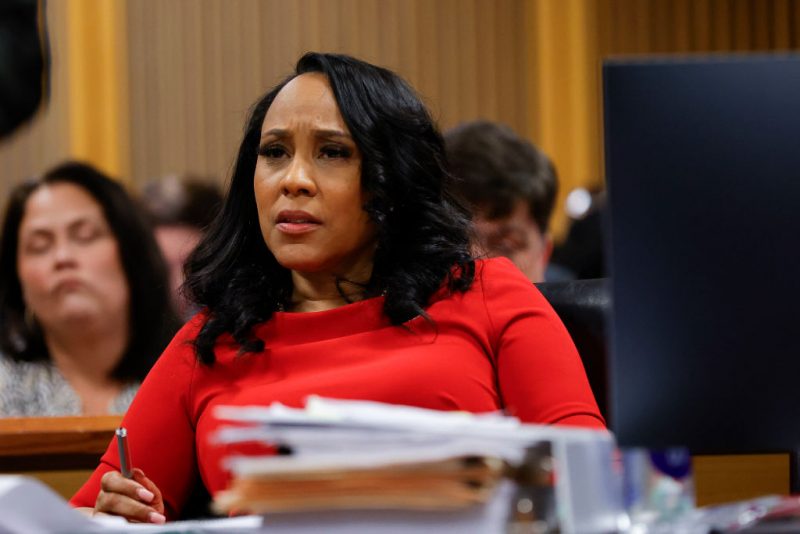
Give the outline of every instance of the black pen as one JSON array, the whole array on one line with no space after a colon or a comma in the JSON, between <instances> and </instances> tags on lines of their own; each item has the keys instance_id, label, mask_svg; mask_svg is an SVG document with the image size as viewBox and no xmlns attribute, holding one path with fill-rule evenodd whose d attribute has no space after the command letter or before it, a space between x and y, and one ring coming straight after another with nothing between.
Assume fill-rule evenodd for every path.
<instances>
[{"instance_id":1,"label":"black pen","mask_svg":"<svg viewBox=\"0 0 800 534\"><path fill-rule=\"evenodd\" d=\"M132 478L132 465L130 451L127 438L127 430L123 427L119 427L115 432L119 455L120 463L120 470L123 476L127 478Z\"/></svg>"}]
</instances>

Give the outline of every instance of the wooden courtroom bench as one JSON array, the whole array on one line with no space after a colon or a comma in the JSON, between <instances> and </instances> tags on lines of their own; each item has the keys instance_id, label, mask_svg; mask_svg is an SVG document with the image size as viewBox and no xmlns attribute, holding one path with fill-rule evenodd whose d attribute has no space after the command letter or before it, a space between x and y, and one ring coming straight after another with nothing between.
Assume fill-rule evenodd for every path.
<instances>
[{"instance_id":1,"label":"wooden courtroom bench","mask_svg":"<svg viewBox=\"0 0 800 534\"><path fill-rule=\"evenodd\" d=\"M89 476L98 463L100 457L105 451L121 420L121 416L82 416L70 417L0 418L0 474L22 474L35 477L43 481L65 498L69 498Z\"/></svg>"}]
</instances>

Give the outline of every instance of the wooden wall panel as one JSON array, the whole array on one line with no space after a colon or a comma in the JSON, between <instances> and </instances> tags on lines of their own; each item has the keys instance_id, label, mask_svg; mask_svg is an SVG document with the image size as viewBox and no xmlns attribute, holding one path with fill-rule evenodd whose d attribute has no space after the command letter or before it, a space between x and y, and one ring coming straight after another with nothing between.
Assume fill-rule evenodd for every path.
<instances>
[{"instance_id":1,"label":"wooden wall panel","mask_svg":"<svg viewBox=\"0 0 800 534\"><path fill-rule=\"evenodd\" d=\"M773 7L773 18L774 24L772 31L774 32L773 43L774 48L778 50L784 49L788 49L791 41L791 25L789 0L777 0Z\"/></svg>"},{"instance_id":2,"label":"wooden wall panel","mask_svg":"<svg viewBox=\"0 0 800 534\"><path fill-rule=\"evenodd\" d=\"M310 0L230 0L174 1L140 0L127 3L129 27L131 98L131 175L136 184L174 172L191 172L215 176L221 181L227 174L239 141L246 111L257 97L288 73L301 52L315 50L349 53L398 71L421 93L444 128L479 117L503 121L524 134L525 81L523 0L344 0L340 1Z\"/></svg>"},{"instance_id":3,"label":"wooden wall panel","mask_svg":"<svg viewBox=\"0 0 800 534\"><path fill-rule=\"evenodd\" d=\"M600 56L611 54L689 53L708 52L795 50L800 46L800 3L796 0L600 0L597 4L597 24L604 38L594 43ZM550 0L537 0L544 3Z\"/></svg>"}]
</instances>

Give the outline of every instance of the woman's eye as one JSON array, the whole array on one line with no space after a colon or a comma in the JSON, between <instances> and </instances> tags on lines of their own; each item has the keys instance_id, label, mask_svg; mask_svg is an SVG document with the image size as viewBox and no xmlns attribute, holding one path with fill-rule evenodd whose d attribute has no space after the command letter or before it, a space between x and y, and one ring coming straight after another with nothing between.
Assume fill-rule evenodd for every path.
<instances>
[{"instance_id":1,"label":"woman's eye","mask_svg":"<svg viewBox=\"0 0 800 534\"><path fill-rule=\"evenodd\" d=\"M27 240L24 246L24 251L29 254L40 254L46 252L50 247L53 240L49 236L41 235L35 235Z\"/></svg>"},{"instance_id":2,"label":"woman's eye","mask_svg":"<svg viewBox=\"0 0 800 534\"><path fill-rule=\"evenodd\" d=\"M74 241L78 243L89 243L106 234L106 232L102 227L87 221L85 221L71 228L69 234Z\"/></svg>"},{"instance_id":3,"label":"woman's eye","mask_svg":"<svg viewBox=\"0 0 800 534\"><path fill-rule=\"evenodd\" d=\"M102 233L100 229L92 226L85 225L85 226L78 227L74 233L74 237L77 242L87 243L92 241L99 237Z\"/></svg>"},{"instance_id":4,"label":"woman's eye","mask_svg":"<svg viewBox=\"0 0 800 534\"><path fill-rule=\"evenodd\" d=\"M279 145L264 145L259 150L259 155L269 159L277 159L285 156L288 154L285 148Z\"/></svg>"},{"instance_id":5,"label":"woman's eye","mask_svg":"<svg viewBox=\"0 0 800 534\"><path fill-rule=\"evenodd\" d=\"M341 146L337 146L326 146L321 149L321 155L325 158L340 159L344 159L348 158L352 155L352 151L349 148Z\"/></svg>"}]
</instances>

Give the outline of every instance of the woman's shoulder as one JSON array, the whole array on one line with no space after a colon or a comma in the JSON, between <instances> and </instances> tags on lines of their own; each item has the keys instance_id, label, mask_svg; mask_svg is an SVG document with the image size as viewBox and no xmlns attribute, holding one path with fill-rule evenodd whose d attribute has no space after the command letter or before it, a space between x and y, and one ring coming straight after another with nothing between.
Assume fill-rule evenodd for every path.
<instances>
[{"instance_id":1,"label":"woman's shoulder","mask_svg":"<svg viewBox=\"0 0 800 534\"><path fill-rule=\"evenodd\" d=\"M178 330L162 353L156 364L159 367L163 367L168 364L176 364L178 361L191 364L195 355L194 343L202 327L208 318L208 313L204 310L197 313L193 316Z\"/></svg>"},{"instance_id":2,"label":"woman's shoulder","mask_svg":"<svg viewBox=\"0 0 800 534\"><path fill-rule=\"evenodd\" d=\"M465 309L481 309L485 313L494 317L502 316L507 313L527 313L533 310L549 310L550 306L536 287L515 264L505 257L476 259L474 280L469 290L461 296L453 295Z\"/></svg>"},{"instance_id":3,"label":"woman's shoulder","mask_svg":"<svg viewBox=\"0 0 800 534\"><path fill-rule=\"evenodd\" d=\"M452 302L463 309L464 313L473 313L467 310L501 307L510 302L516 302L531 303L541 296L531 281L509 260L503 257L477 259L474 262L474 276L471 284L465 292L451 292L444 286L433 300L435 302Z\"/></svg>"},{"instance_id":4,"label":"woman's shoulder","mask_svg":"<svg viewBox=\"0 0 800 534\"><path fill-rule=\"evenodd\" d=\"M68 415L76 415L81 411L78 398L62 375L49 360L31 362L14 360L5 355L0 355L0 416L5 417Z\"/></svg>"},{"instance_id":5,"label":"woman's shoulder","mask_svg":"<svg viewBox=\"0 0 800 534\"><path fill-rule=\"evenodd\" d=\"M175 338L181 337L187 339L194 339L199 333L204 324L206 323L209 318L209 311L205 308L192 315L178 331L175 336Z\"/></svg>"},{"instance_id":6,"label":"woman's shoulder","mask_svg":"<svg viewBox=\"0 0 800 534\"><path fill-rule=\"evenodd\" d=\"M504 257L495 257L491 258L479 259L475 261L475 278L473 286L482 293L495 293L499 291L521 291L529 294L538 292L533 284L512 261Z\"/></svg>"},{"instance_id":7,"label":"woman's shoulder","mask_svg":"<svg viewBox=\"0 0 800 534\"><path fill-rule=\"evenodd\" d=\"M13 359L5 354L0 354L0 383L22 380L37 382L45 380L53 374L54 367L50 360L32 361L18 361Z\"/></svg>"},{"instance_id":8,"label":"woman's shoulder","mask_svg":"<svg viewBox=\"0 0 800 534\"><path fill-rule=\"evenodd\" d=\"M172 348L176 343L187 344L193 344L203 327L210 318L210 312L206 309L202 309L189 318L176 332L167 348L168 349Z\"/></svg>"},{"instance_id":9,"label":"woman's shoulder","mask_svg":"<svg viewBox=\"0 0 800 534\"><path fill-rule=\"evenodd\" d=\"M498 273L504 273L521 277L526 280L528 280L520 270L509 258L501 256L485 258L479 258L475 260L476 270L490 273L494 275Z\"/></svg>"},{"instance_id":10,"label":"woman's shoulder","mask_svg":"<svg viewBox=\"0 0 800 534\"><path fill-rule=\"evenodd\" d=\"M207 309L203 309L190 318L178 331L168 345L159 359L161 368L166 365L180 365L194 368L198 361L196 350L196 341L203 327L210 318L210 313ZM221 334L214 345L219 348L229 345L237 347L232 353L237 354L239 346L233 340L229 333Z\"/></svg>"}]
</instances>

